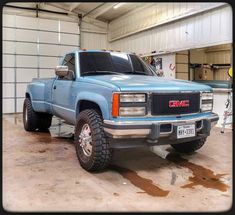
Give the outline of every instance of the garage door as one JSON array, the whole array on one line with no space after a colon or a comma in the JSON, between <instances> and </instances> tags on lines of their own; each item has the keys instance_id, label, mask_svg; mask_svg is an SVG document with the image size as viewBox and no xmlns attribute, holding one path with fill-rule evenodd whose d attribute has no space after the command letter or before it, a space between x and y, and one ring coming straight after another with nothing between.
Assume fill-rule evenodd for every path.
<instances>
[{"instance_id":1,"label":"garage door","mask_svg":"<svg viewBox=\"0 0 235 215\"><path fill-rule=\"evenodd\" d=\"M58 66L59 61L63 54L72 50L77 50L79 47L79 28L77 23L58 20L50 20L48 19L9 15L4 14L3 17L3 74L3 113L13 113L22 112L22 107L27 84L34 78L53 77L54 75L54 69L57 64Z\"/></svg>"}]
</instances>

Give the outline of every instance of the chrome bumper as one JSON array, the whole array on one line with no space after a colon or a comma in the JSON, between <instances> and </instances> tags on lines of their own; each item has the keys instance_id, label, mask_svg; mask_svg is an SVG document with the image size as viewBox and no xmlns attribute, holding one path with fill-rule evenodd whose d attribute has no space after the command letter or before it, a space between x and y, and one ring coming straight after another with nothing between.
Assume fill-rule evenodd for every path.
<instances>
[{"instance_id":1,"label":"chrome bumper","mask_svg":"<svg viewBox=\"0 0 235 215\"><path fill-rule=\"evenodd\" d=\"M198 121L202 121L202 123L200 127L195 130L198 132L204 128L206 127L208 133L212 127L216 124L219 119L218 115L214 113L213 113L208 117L200 117L188 119L187 120L183 119L168 120L160 121L120 121L104 120L104 131L106 132L107 136L111 137L115 139L122 138L149 138L149 136L151 140L151 133L158 129L158 134L154 135L156 137L154 138L165 137L170 136L173 132L174 125L175 126L176 126L184 124L196 123ZM171 130L167 132L160 132L160 126L164 124L171 124Z\"/></svg>"}]
</instances>

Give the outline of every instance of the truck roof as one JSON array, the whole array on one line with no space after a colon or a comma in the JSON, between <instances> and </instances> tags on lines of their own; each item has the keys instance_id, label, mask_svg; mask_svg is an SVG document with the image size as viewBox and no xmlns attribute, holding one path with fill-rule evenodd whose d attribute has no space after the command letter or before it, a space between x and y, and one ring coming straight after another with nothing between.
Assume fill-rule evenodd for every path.
<instances>
[{"instance_id":1,"label":"truck roof","mask_svg":"<svg viewBox=\"0 0 235 215\"><path fill-rule=\"evenodd\" d=\"M103 50L105 49L101 50L97 50L89 49L91 50L83 49L78 49L80 50L75 50L65 53L65 55L70 53L74 53L79 52L77 53L84 52L107 52L112 53L113 52L125 54L136 54L133 52L123 52L115 50Z\"/></svg>"},{"instance_id":2,"label":"truck roof","mask_svg":"<svg viewBox=\"0 0 235 215\"><path fill-rule=\"evenodd\" d=\"M81 49L77 50L72 50L69 52L64 53L64 54L60 60L60 64L63 60L64 58L67 54L75 53L74 54L82 52L106 52L113 53L128 54L136 54L134 53L129 52L125 52L110 50L92 50Z\"/></svg>"},{"instance_id":3,"label":"truck roof","mask_svg":"<svg viewBox=\"0 0 235 215\"><path fill-rule=\"evenodd\" d=\"M109 53L114 52L116 52L124 54L135 54L132 52L123 52L115 50L108 50L102 49L100 50L96 49L98 50L94 49L87 49L89 50L85 49L81 49L76 52L111 52Z\"/></svg>"}]
</instances>

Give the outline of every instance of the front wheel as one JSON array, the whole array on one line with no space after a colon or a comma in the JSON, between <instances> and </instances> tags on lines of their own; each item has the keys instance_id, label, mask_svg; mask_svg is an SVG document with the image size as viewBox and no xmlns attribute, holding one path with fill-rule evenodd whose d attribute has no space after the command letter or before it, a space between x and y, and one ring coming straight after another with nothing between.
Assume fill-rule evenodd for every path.
<instances>
[{"instance_id":1,"label":"front wheel","mask_svg":"<svg viewBox=\"0 0 235 215\"><path fill-rule=\"evenodd\" d=\"M201 138L203 139L194 140L189 142L176 144L172 144L171 146L177 151L181 153L192 153L197 150L201 148L205 143L206 142L206 138Z\"/></svg>"},{"instance_id":2,"label":"front wheel","mask_svg":"<svg viewBox=\"0 0 235 215\"><path fill-rule=\"evenodd\" d=\"M75 134L74 138L77 156L80 164L85 170L90 171L94 171L101 170L107 167L111 159L111 150L105 136L102 119L100 115L97 111L92 109L88 109L81 112L77 121L75 129Z\"/></svg>"}]
</instances>

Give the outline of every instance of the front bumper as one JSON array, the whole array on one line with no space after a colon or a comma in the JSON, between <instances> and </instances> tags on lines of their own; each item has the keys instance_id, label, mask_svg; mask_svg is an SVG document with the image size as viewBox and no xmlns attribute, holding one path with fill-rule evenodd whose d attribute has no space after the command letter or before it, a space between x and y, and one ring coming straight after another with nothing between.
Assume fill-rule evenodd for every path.
<instances>
[{"instance_id":1,"label":"front bumper","mask_svg":"<svg viewBox=\"0 0 235 215\"><path fill-rule=\"evenodd\" d=\"M107 136L113 139L146 139L150 142L158 142L159 138L175 140L176 139L175 134L175 128L179 125L191 124L196 123L196 132L197 134L195 138L200 137L204 137L209 136L211 127L215 125L219 119L218 115L214 113L210 113L209 115L189 118L186 119L182 118L168 120L154 121L147 120L145 121L118 121L104 120L104 129ZM163 130L164 125L167 125L168 129Z\"/></svg>"}]
</instances>

